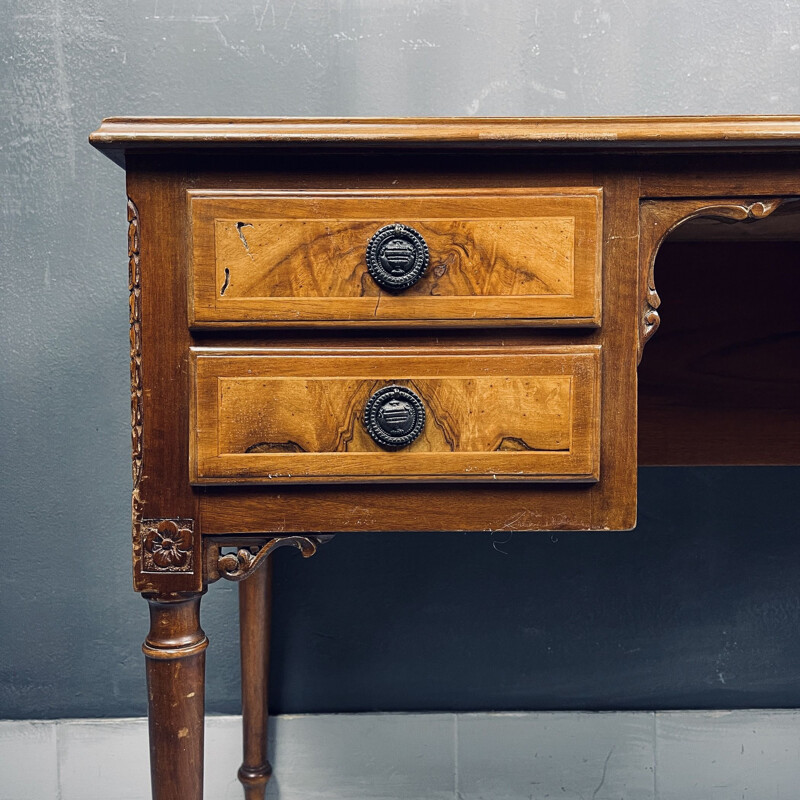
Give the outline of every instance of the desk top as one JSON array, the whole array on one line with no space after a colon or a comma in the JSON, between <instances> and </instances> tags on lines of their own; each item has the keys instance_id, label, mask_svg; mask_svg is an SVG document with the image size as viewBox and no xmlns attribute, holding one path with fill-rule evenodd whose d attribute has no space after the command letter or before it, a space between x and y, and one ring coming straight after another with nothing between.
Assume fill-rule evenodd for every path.
<instances>
[{"instance_id":1,"label":"desk top","mask_svg":"<svg viewBox=\"0 0 800 800\"><path fill-rule=\"evenodd\" d=\"M800 148L800 116L688 116L684 117L498 118L450 117L387 118L153 117L114 117L104 120L99 129L90 136L90 142L121 165L127 151L244 146L342 146L407 144L470 147L533 147L567 149L676 151L702 149L748 150L766 148Z\"/></svg>"}]
</instances>

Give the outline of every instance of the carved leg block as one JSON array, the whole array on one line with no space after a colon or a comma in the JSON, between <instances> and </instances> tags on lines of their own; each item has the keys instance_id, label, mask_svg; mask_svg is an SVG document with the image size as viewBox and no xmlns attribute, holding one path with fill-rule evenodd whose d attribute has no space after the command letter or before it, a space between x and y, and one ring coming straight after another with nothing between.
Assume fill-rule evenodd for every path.
<instances>
[{"instance_id":1,"label":"carved leg block","mask_svg":"<svg viewBox=\"0 0 800 800\"><path fill-rule=\"evenodd\" d=\"M203 800L204 707L205 651L208 641L199 623L200 594L188 595L146 596L150 607L151 628L142 649L146 657L149 706L149 726L152 791L154 800Z\"/></svg>"},{"instance_id":2,"label":"carved leg block","mask_svg":"<svg viewBox=\"0 0 800 800\"><path fill-rule=\"evenodd\" d=\"M243 762L238 772L238 777L243 786L246 800L263 800L272 769L267 757L268 735L268 692L269 646L271 610L271 583L272 563L269 559L266 564L239 584L240 632L243 732Z\"/></svg>"}]
</instances>

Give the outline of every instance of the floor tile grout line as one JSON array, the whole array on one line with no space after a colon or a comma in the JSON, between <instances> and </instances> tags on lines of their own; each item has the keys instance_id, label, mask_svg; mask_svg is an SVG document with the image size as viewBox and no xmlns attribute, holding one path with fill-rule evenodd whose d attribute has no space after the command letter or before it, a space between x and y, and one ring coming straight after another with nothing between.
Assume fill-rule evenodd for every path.
<instances>
[{"instance_id":1,"label":"floor tile grout line","mask_svg":"<svg viewBox=\"0 0 800 800\"><path fill-rule=\"evenodd\" d=\"M653 732L653 790L654 800L659 800L658 771L658 712L652 712L653 722L652 728Z\"/></svg>"},{"instance_id":2,"label":"floor tile grout line","mask_svg":"<svg viewBox=\"0 0 800 800\"><path fill-rule=\"evenodd\" d=\"M57 795L55 800L62 800L63 796L63 791L61 773L61 750L62 742L60 721L56 720L53 724L55 740L55 762L56 784Z\"/></svg>"},{"instance_id":3,"label":"floor tile grout line","mask_svg":"<svg viewBox=\"0 0 800 800\"><path fill-rule=\"evenodd\" d=\"M460 800L459 749L459 714L454 712L454 724L453 728L454 734L453 738L454 750L453 760L454 768L454 800Z\"/></svg>"}]
</instances>

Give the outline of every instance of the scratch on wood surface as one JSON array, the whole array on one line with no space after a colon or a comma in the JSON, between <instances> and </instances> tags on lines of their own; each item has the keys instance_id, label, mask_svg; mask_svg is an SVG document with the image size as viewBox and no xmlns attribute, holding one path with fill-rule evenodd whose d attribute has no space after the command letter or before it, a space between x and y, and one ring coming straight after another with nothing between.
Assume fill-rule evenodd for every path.
<instances>
[{"instance_id":1,"label":"scratch on wood surface","mask_svg":"<svg viewBox=\"0 0 800 800\"><path fill-rule=\"evenodd\" d=\"M250 250L248 243L245 236L243 232L243 228L248 227L255 227L250 223L246 223L241 221L236 223L236 227L237 233L239 237L242 242L247 253L252 260L254 257Z\"/></svg>"},{"instance_id":2,"label":"scratch on wood surface","mask_svg":"<svg viewBox=\"0 0 800 800\"><path fill-rule=\"evenodd\" d=\"M523 530L536 523L537 517L535 513L530 511L525 510L519 512L497 529L499 531L506 530L510 531Z\"/></svg>"}]
</instances>

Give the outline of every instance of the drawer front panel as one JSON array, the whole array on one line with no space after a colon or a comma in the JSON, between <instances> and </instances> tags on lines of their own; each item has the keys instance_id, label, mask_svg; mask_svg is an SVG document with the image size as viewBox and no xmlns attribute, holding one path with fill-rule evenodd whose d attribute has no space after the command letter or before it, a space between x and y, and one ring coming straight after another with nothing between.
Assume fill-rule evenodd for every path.
<instances>
[{"instance_id":1,"label":"drawer front panel","mask_svg":"<svg viewBox=\"0 0 800 800\"><path fill-rule=\"evenodd\" d=\"M194 381L190 457L192 480L196 483L262 483L331 481L494 480L595 481L599 478L600 347L422 349L236 351L197 348L192 352ZM424 407L424 425L416 440L399 450L386 450L370 436L363 417L368 400L379 390L392 384L414 392Z\"/></svg>"},{"instance_id":2,"label":"drawer front panel","mask_svg":"<svg viewBox=\"0 0 800 800\"><path fill-rule=\"evenodd\" d=\"M298 323L303 324L515 324L596 326L600 320L601 193L598 188L546 192L525 190L399 193L307 193L191 194L193 273L191 320L193 325ZM429 266L417 283L398 292L383 290L368 272L366 253L371 237L381 228L396 223L411 227L424 239L429 251Z\"/></svg>"}]
</instances>

